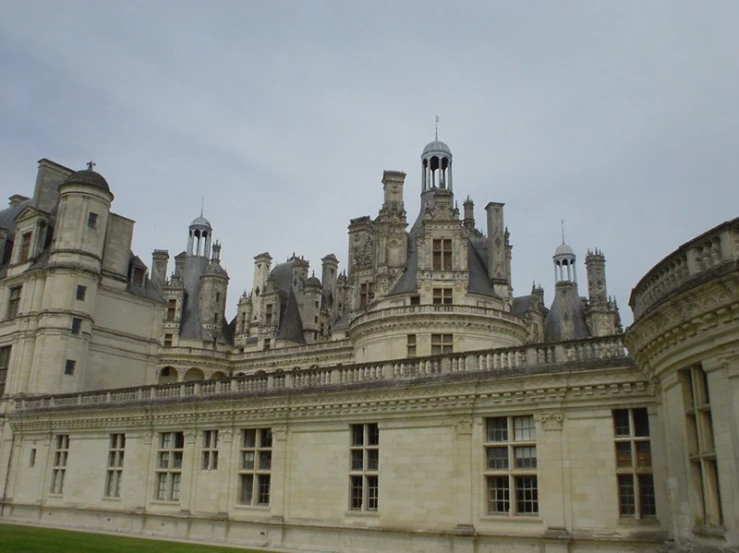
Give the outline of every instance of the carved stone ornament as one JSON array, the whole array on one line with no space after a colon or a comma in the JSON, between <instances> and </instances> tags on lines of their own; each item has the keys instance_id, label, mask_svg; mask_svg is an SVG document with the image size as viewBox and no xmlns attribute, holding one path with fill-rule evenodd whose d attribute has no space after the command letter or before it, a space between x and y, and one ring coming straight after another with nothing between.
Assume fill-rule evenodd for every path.
<instances>
[{"instance_id":1,"label":"carved stone ornament","mask_svg":"<svg viewBox=\"0 0 739 553\"><path fill-rule=\"evenodd\" d=\"M546 432L547 431L561 431L562 427L563 415L562 413L545 413L538 416L539 421Z\"/></svg>"},{"instance_id":2,"label":"carved stone ornament","mask_svg":"<svg viewBox=\"0 0 739 553\"><path fill-rule=\"evenodd\" d=\"M472 422L469 417L465 417L457 420L454 424L455 432L461 435L470 435L472 431Z\"/></svg>"}]
</instances>

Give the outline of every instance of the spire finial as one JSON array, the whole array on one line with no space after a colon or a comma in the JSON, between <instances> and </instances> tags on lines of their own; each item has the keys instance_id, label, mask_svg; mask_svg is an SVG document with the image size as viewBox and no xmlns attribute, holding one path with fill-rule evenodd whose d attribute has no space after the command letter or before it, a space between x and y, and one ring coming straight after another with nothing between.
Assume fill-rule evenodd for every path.
<instances>
[{"instance_id":1,"label":"spire finial","mask_svg":"<svg viewBox=\"0 0 739 553\"><path fill-rule=\"evenodd\" d=\"M90 171L92 171L96 165L97 164L92 161L88 161L86 165L87 165L87 169Z\"/></svg>"},{"instance_id":2,"label":"spire finial","mask_svg":"<svg viewBox=\"0 0 739 553\"><path fill-rule=\"evenodd\" d=\"M564 223L564 219L562 219L561 222L561 230L562 240L562 244L565 244L565 234Z\"/></svg>"},{"instance_id":3,"label":"spire finial","mask_svg":"<svg viewBox=\"0 0 739 553\"><path fill-rule=\"evenodd\" d=\"M440 116L436 115L435 122L435 140L438 141L438 135L439 121L439 117Z\"/></svg>"},{"instance_id":4,"label":"spire finial","mask_svg":"<svg viewBox=\"0 0 739 553\"><path fill-rule=\"evenodd\" d=\"M204 196L202 196L201 199L201 211L200 216L203 217L204 205Z\"/></svg>"}]
</instances>

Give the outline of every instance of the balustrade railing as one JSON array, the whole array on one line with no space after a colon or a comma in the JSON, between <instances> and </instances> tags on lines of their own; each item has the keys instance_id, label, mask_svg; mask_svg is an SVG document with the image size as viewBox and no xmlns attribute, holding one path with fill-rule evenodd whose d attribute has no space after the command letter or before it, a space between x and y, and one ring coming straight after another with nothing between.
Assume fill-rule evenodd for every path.
<instances>
[{"instance_id":1,"label":"balustrade railing","mask_svg":"<svg viewBox=\"0 0 739 553\"><path fill-rule=\"evenodd\" d=\"M739 218L722 224L695 238L682 246L661 261L646 274L633 289L629 303L636 321L662 299L692 279L726 263L739 260Z\"/></svg>"},{"instance_id":2,"label":"balustrade railing","mask_svg":"<svg viewBox=\"0 0 739 553\"><path fill-rule=\"evenodd\" d=\"M287 371L262 372L217 380L180 382L160 385L38 397L14 397L16 411L88 405L119 404L140 401L152 401L186 397L203 397L232 394L255 394L294 389L306 389L384 381L401 381L450 374L490 372L541 367L541 366L622 358L626 356L621 335L552 344L535 344L519 347L455 353L419 358L415 358Z\"/></svg>"}]
</instances>

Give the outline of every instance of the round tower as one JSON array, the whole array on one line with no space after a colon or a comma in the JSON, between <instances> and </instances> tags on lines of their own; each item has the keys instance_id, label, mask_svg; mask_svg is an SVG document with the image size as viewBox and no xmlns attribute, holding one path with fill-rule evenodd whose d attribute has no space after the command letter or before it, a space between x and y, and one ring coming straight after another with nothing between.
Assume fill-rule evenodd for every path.
<instances>
[{"instance_id":1,"label":"round tower","mask_svg":"<svg viewBox=\"0 0 739 553\"><path fill-rule=\"evenodd\" d=\"M87 387L88 352L94 321L96 296L100 279L111 205L114 197L105 178L93 170L94 164L90 161L88 168L69 175L59 186L59 202L57 207L53 241L48 260L49 270L44 287L42 313L36 333L36 351L30 376L29 391L33 393L70 392Z\"/></svg>"}]
</instances>

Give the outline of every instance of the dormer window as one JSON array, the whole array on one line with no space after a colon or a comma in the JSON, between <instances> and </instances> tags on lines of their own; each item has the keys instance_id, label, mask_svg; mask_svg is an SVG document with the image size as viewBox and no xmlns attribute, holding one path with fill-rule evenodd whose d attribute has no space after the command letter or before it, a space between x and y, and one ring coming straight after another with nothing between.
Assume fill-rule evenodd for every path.
<instances>
[{"instance_id":1,"label":"dormer window","mask_svg":"<svg viewBox=\"0 0 739 553\"><path fill-rule=\"evenodd\" d=\"M21 241L21 245L18 262L23 263L29 260L31 254L32 234L31 232L27 232L22 235Z\"/></svg>"},{"instance_id":2,"label":"dormer window","mask_svg":"<svg viewBox=\"0 0 739 553\"><path fill-rule=\"evenodd\" d=\"M452 271L452 239L433 239L433 270L442 271Z\"/></svg>"},{"instance_id":3,"label":"dormer window","mask_svg":"<svg viewBox=\"0 0 739 553\"><path fill-rule=\"evenodd\" d=\"M131 282L133 286L142 288L144 287L145 275L145 270L141 267L133 267L131 275Z\"/></svg>"}]
</instances>

